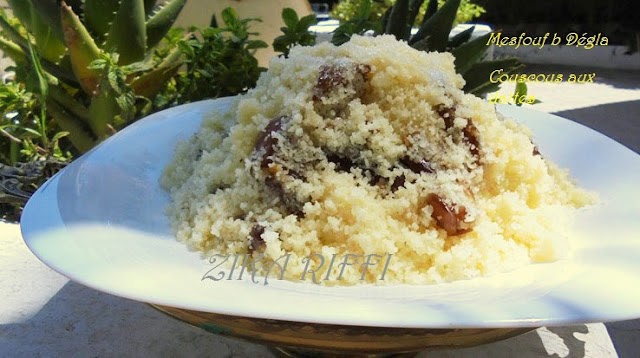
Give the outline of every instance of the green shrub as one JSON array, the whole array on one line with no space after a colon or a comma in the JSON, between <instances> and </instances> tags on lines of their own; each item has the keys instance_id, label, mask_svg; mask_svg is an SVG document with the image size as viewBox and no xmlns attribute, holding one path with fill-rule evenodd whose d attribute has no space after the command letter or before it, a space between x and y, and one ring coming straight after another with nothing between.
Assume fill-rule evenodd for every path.
<instances>
[{"instance_id":1,"label":"green shrub","mask_svg":"<svg viewBox=\"0 0 640 358\"><path fill-rule=\"evenodd\" d=\"M251 39L256 34L248 30L254 19L240 19L232 8L222 11L223 27L170 29L186 0L169 0L157 7L154 0L124 0L116 1L88 0L65 3L54 0L8 0L15 18L0 11L0 50L14 61L14 79L0 85L0 169L13 173L25 163L41 163L32 167L37 169L44 163L63 163L89 150L103 140L127 125L153 112L172 106L204 99L238 94L254 86L262 70L253 54L257 48L268 47L264 42ZM24 191L3 189L0 193L0 205L22 205L28 196ZM53 173L41 170L39 174L21 175L15 178L19 187L32 188Z\"/></svg>"},{"instance_id":2,"label":"green shrub","mask_svg":"<svg viewBox=\"0 0 640 358\"><path fill-rule=\"evenodd\" d=\"M342 21L353 20L356 16L357 10L363 0L341 0L334 8L331 13L332 17ZM462 0L454 21L454 25L468 22L480 16L485 12L484 8L471 2L471 0ZM375 0L371 2L371 12L368 20L375 22L380 21L385 12L397 1L395 0ZM429 2L424 2L418 15L414 21L414 25L419 25L422 21L424 15ZM439 8L444 4L446 0L438 0Z\"/></svg>"}]
</instances>

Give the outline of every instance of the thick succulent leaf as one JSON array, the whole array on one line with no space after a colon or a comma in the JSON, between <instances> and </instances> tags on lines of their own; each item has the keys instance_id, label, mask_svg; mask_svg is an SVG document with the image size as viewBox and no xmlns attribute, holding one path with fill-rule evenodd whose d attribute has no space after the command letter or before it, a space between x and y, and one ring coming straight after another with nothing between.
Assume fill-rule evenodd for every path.
<instances>
[{"instance_id":1,"label":"thick succulent leaf","mask_svg":"<svg viewBox=\"0 0 640 358\"><path fill-rule=\"evenodd\" d=\"M164 88L166 84L178 71L182 64L183 63L177 63L164 67L159 67L138 77L132 81L131 86L132 89L137 96L143 96L148 98L152 98Z\"/></svg>"},{"instance_id":2,"label":"thick succulent leaf","mask_svg":"<svg viewBox=\"0 0 640 358\"><path fill-rule=\"evenodd\" d=\"M155 0L144 0L144 4L145 14L147 14L147 18L149 17L153 10L156 5L157 1Z\"/></svg>"},{"instance_id":3,"label":"thick succulent leaf","mask_svg":"<svg viewBox=\"0 0 640 358\"><path fill-rule=\"evenodd\" d=\"M67 91L62 88L58 86L49 86L49 96L54 100L67 111L73 114L77 118L82 120L88 123L89 117L89 112L87 108L79 102L72 97Z\"/></svg>"},{"instance_id":4,"label":"thick succulent leaf","mask_svg":"<svg viewBox=\"0 0 640 358\"><path fill-rule=\"evenodd\" d=\"M499 60L478 62L469 69L464 76L465 82L464 91L479 96L495 91L499 88L500 83L494 83L490 82L490 76L492 72L498 69L503 69L503 73L510 73L524 66L515 58L508 58Z\"/></svg>"},{"instance_id":5,"label":"thick succulent leaf","mask_svg":"<svg viewBox=\"0 0 640 358\"><path fill-rule=\"evenodd\" d=\"M11 58L15 63L26 61L26 55L22 48L13 42L2 37L0 37L0 51L5 55Z\"/></svg>"},{"instance_id":6,"label":"thick succulent leaf","mask_svg":"<svg viewBox=\"0 0 640 358\"><path fill-rule=\"evenodd\" d=\"M119 64L124 65L139 61L144 59L146 51L146 32L144 6L144 0L121 0L119 8L112 23L106 40L105 47L107 51L119 53Z\"/></svg>"},{"instance_id":7,"label":"thick succulent leaf","mask_svg":"<svg viewBox=\"0 0 640 358\"><path fill-rule=\"evenodd\" d=\"M112 124L116 116L120 114L120 108L115 99L117 95L106 82L107 78L100 85L95 96L91 100L89 108L89 115L90 119L89 124L93 132L100 142L113 134Z\"/></svg>"},{"instance_id":8,"label":"thick succulent leaf","mask_svg":"<svg viewBox=\"0 0 640 358\"><path fill-rule=\"evenodd\" d=\"M468 41L471 37L475 28L475 26L471 26L470 28L459 33L453 37L448 41L447 47L450 48L454 49L460 46L464 43Z\"/></svg>"},{"instance_id":9,"label":"thick succulent leaf","mask_svg":"<svg viewBox=\"0 0 640 358\"><path fill-rule=\"evenodd\" d=\"M52 34L58 39L60 43L64 43L63 31L61 23L60 11L61 3L57 0L31 0L33 6L32 17L38 16L41 22L49 26ZM79 14L79 6L72 1L65 2L61 4L68 4L74 11L74 13ZM19 2L24 0L15 0Z\"/></svg>"},{"instance_id":10,"label":"thick succulent leaf","mask_svg":"<svg viewBox=\"0 0 640 358\"><path fill-rule=\"evenodd\" d=\"M405 37L407 33L407 21L409 10L409 0L397 0L393 6L391 11L385 28L384 33L393 35L399 40L409 40Z\"/></svg>"},{"instance_id":11,"label":"thick succulent leaf","mask_svg":"<svg viewBox=\"0 0 640 358\"><path fill-rule=\"evenodd\" d=\"M32 67L32 72L35 76L35 80L37 81L37 86L38 92L42 97L47 98L49 91L49 84L42 68L40 60L33 45L29 42L29 54Z\"/></svg>"},{"instance_id":12,"label":"thick succulent leaf","mask_svg":"<svg viewBox=\"0 0 640 358\"><path fill-rule=\"evenodd\" d=\"M69 133L67 137L75 148L83 153L88 151L95 146L96 142L88 128L84 125L80 119L76 117L70 112L66 110L51 97L47 101L47 106L48 112L61 129Z\"/></svg>"},{"instance_id":13,"label":"thick succulent leaf","mask_svg":"<svg viewBox=\"0 0 640 358\"><path fill-rule=\"evenodd\" d=\"M157 45L166 34L172 26L185 4L187 0L170 0L148 19L146 23L147 49L150 49Z\"/></svg>"},{"instance_id":14,"label":"thick succulent leaf","mask_svg":"<svg viewBox=\"0 0 640 358\"><path fill-rule=\"evenodd\" d=\"M13 14L26 28L30 30L32 7L31 0L6 0L11 9Z\"/></svg>"},{"instance_id":15,"label":"thick succulent leaf","mask_svg":"<svg viewBox=\"0 0 640 358\"><path fill-rule=\"evenodd\" d=\"M456 71L461 74L466 73L473 64L482 59L487 50L487 46L486 44L491 34L489 33L465 43L452 51L455 58L455 63Z\"/></svg>"},{"instance_id":16,"label":"thick succulent leaf","mask_svg":"<svg viewBox=\"0 0 640 358\"><path fill-rule=\"evenodd\" d=\"M93 39L78 17L69 6L63 3L61 9L61 18L64 31L64 38L67 46L72 69L75 76L83 90L91 96L98 85L99 77L98 71L87 68L91 62L99 58L100 51Z\"/></svg>"},{"instance_id":17,"label":"thick succulent leaf","mask_svg":"<svg viewBox=\"0 0 640 358\"><path fill-rule=\"evenodd\" d=\"M73 68L71 64L70 58L68 55L64 57L57 63L52 63L43 58L41 61L43 67L47 72L56 77L63 80L69 84L77 87L81 87L77 77L76 76L73 71Z\"/></svg>"},{"instance_id":18,"label":"thick succulent leaf","mask_svg":"<svg viewBox=\"0 0 640 358\"><path fill-rule=\"evenodd\" d=\"M409 30L411 29L419 12L421 7L424 2L424 0L410 0L409 7L409 11L407 21L407 23Z\"/></svg>"},{"instance_id":19,"label":"thick succulent leaf","mask_svg":"<svg viewBox=\"0 0 640 358\"><path fill-rule=\"evenodd\" d=\"M63 57L66 52L66 47L63 38L54 33L53 27L51 26L49 22L38 13L34 11L31 17L31 30L37 46L37 53L45 59L51 62L56 63Z\"/></svg>"},{"instance_id":20,"label":"thick succulent leaf","mask_svg":"<svg viewBox=\"0 0 640 358\"><path fill-rule=\"evenodd\" d=\"M429 0L425 14L422 21L421 26L422 26L437 12L438 8L438 0Z\"/></svg>"},{"instance_id":21,"label":"thick succulent leaf","mask_svg":"<svg viewBox=\"0 0 640 358\"><path fill-rule=\"evenodd\" d=\"M389 7L384 13L381 18L381 26L383 32L386 29L389 19L391 12L393 9L393 7ZM378 35L377 33L376 35Z\"/></svg>"},{"instance_id":22,"label":"thick succulent leaf","mask_svg":"<svg viewBox=\"0 0 640 358\"><path fill-rule=\"evenodd\" d=\"M10 24L2 17L0 15L0 27L4 33L7 39L11 41L21 47L25 52L28 47L28 43L26 38L25 38Z\"/></svg>"},{"instance_id":23,"label":"thick succulent leaf","mask_svg":"<svg viewBox=\"0 0 640 358\"><path fill-rule=\"evenodd\" d=\"M444 52L446 48L448 40L458 8L460 4L460 0L447 0L445 4L434 14L422 24L415 36L413 36L409 42L413 47L422 50ZM415 44L420 46L413 46Z\"/></svg>"},{"instance_id":24,"label":"thick succulent leaf","mask_svg":"<svg viewBox=\"0 0 640 358\"><path fill-rule=\"evenodd\" d=\"M84 11L84 18L86 26L94 35L98 41L102 41L105 39L111 24L119 7L119 1L115 0L106 1L104 0L85 0Z\"/></svg>"},{"instance_id":25,"label":"thick succulent leaf","mask_svg":"<svg viewBox=\"0 0 640 358\"><path fill-rule=\"evenodd\" d=\"M209 27L214 28L218 28L218 22L215 13L213 13L210 19L209 26Z\"/></svg>"},{"instance_id":26,"label":"thick succulent leaf","mask_svg":"<svg viewBox=\"0 0 640 358\"><path fill-rule=\"evenodd\" d=\"M19 19L21 24L32 34L37 46L37 51L43 58L53 62L57 62L61 58L65 51L62 29L60 22L60 14L58 1L54 0L7 0L15 16Z\"/></svg>"}]
</instances>

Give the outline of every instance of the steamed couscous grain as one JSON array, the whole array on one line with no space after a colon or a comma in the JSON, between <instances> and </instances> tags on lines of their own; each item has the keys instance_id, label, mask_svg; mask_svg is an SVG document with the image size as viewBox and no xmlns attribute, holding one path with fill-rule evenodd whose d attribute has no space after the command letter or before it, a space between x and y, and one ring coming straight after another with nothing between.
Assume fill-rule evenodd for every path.
<instances>
[{"instance_id":1,"label":"steamed couscous grain","mask_svg":"<svg viewBox=\"0 0 640 358\"><path fill-rule=\"evenodd\" d=\"M356 37L339 48L327 43L311 47L295 47L288 58L274 58L254 89L236 99L229 113L216 113L205 119L193 139L180 144L161 181L172 197L168 213L178 239L205 256L217 254L250 255L259 274L266 274L269 262L290 254L284 278L298 281L312 262L325 277L340 277L339 285L377 281L384 267L371 266L363 275L363 264L320 266L319 256L374 255L391 258L384 268L384 282L419 284L461 280L511 270L531 263L557 260L567 254L567 227L575 209L593 202L593 196L575 187L565 173L543 158L533 144L528 129L498 115L490 103L462 91L464 81L455 71L451 54L419 52L390 36Z\"/></svg>"}]
</instances>

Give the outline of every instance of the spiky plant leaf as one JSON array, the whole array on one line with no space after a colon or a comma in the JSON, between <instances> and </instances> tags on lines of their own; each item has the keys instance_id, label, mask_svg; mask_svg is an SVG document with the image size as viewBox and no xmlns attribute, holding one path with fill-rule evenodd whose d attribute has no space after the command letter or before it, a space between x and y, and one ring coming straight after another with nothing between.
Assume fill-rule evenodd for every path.
<instances>
[{"instance_id":1,"label":"spiky plant leaf","mask_svg":"<svg viewBox=\"0 0 640 358\"><path fill-rule=\"evenodd\" d=\"M68 111L78 118L87 123L89 119L89 112L87 108L75 99L66 91L59 86L49 86L49 96Z\"/></svg>"},{"instance_id":2,"label":"spiky plant leaf","mask_svg":"<svg viewBox=\"0 0 640 358\"><path fill-rule=\"evenodd\" d=\"M151 98L161 91L166 85L170 78L176 75L181 66L185 63L182 54L182 50L178 47L177 47L172 51L154 68L149 71L144 73L133 80L130 84L131 88L136 96L142 96Z\"/></svg>"},{"instance_id":3,"label":"spiky plant leaf","mask_svg":"<svg viewBox=\"0 0 640 358\"><path fill-rule=\"evenodd\" d=\"M57 35L47 20L38 13L34 11L31 17L31 31L36 44L38 54L48 61L55 63L59 61L66 52L66 47L62 38Z\"/></svg>"},{"instance_id":4,"label":"spiky plant leaf","mask_svg":"<svg viewBox=\"0 0 640 358\"><path fill-rule=\"evenodd\" d=\"M392 7L389 7L384 13L381 18L381 26L383 32L386 29L389 19L392 9ZM376 33L376 35L379 35L379 33Z\"/></svg>"},{"instance_id":5,"label":"spiky plant leaf","mask_svg":"<svg viewBox=\"0 0 640 358\"><path fill-rule=\"evenodd\" d=\"M471 26L471 27L463 31L462 31L451 38L448 42L447 47L450 48L454 49L460 46L464 43L470 40L471 37L475 29L475 26Z\"/></svg>"},{"instance_id":6,"label":"spiky plant leaf","mask_svg":"<svg viewBox=\"0 0 640 358\"><path fill-rule=\"evenodd\" d=\"M112 22L119 7L119 1L114 0L110 1L100 0L85 0L84 9L84 20L87 27L95 37L98 42L104 41L109 30Z\"/></svg>"},{"instance_id":7,"label":"spiky plant leaf","mask_svg":"<svg viewBox=\"0 0 640 358\"><path fill-rule=\"evenodd\" d=\"M31 18L32 8L32 4L31 0L7 0L8 5L10 6L14 16L19 19L20 23L24 25L28 29L30 30Z\"/></svg>"},{"instance_id":8,"label":"spiky plant leaf","mask_svg":"<svg viewBox=\"0 0 640 358\"><path fill-rule=\"evenodd\" d=\"M19 46L13 42L6 39L0 36L0 49L6 56L10 57L13 61L17 63L25 61L26 55L20 46Z\"/></svg>"},{"instance_id":9,"label":"spiky plant leaf","mask_svg":"<svg viewBox=\"0 0 640 358\"><path fill-rule=\"evenodd\" d=\"M437 12L438 8L438 0L429 0L425 14L421 25L423 25Z\"/></svg>"},{"instance_id":10,"label":"spiky plant leaf","mask_svg":"<svg viewBox=\"0 0 640 358\"><path fill-rule=\"evenodd\" d=\"M164 37L175 21L185 4L187 0L170 0L164 4L161 8L148 19L146 23L147 49L150 49L157 45L162 38Z\"/></svg>"},{"instance_id":11,"label":"spiky plant leaf","mask_svg":"<svg viewBox=\"0 0 640 358\"><path fill-rule=\"evenodd\" d=\"M89 129L72 113L68 111L51 98L48 99L47 106L48 112L61 129L69 133L67 137L71 142L79 151L84 152L88 151L95 145L95 141Z\"/></svg>"},{"instance_id":12,"label":"spiky plant leaf","mask_svg":"<svg viewBox=\"0 0 640 358\"><path fill-rule=\"evenodd\" d=\"M474 63L482 59L487 49L487 41L490 37L491 33L488 33L471 41L464 43L452 51L455 58L455 66L457 72L464 75Z\"/></svg>"},{"instance_id":13,"label":"spiky plant leaf","mask_svg":"<svg viewBox=\"0 0 640 358\"><path fill-rule=\"evenodd\" d=\"M119 105L115 99L115 94L111 91L109 86L104 82L102 82L99 87L96 95L92 99L89 108L91 121L90 122L91 129L97 136L99 141L103 140L112 134L115 130L111 125L115 117L121 113L120 110Z\"/></svg>"},{"instance_id":14,"label":"spiky plant leaf","mask_svg":"<svg viewBox=\"0 0 640 358\"><path fill-rule=\"evenodd\" d=\"M411 39L409 43L412 47L421 50L445 52L449 36L458 8L460 4L460 0L447 0L445 4L422 24L418 31Z\"/></svg>"},{"instance_id":15,"label":"spiky plant leaf","mask_svg":"<svg viewBox=\"0 0 640 358\"><path fill-rule=\"evenodd\" d=\"M182 65L183 64L179 62L174 64L163 67L159 67L138 77L131 82L131 87L135 95L151 98L161 91L170 79L175 76Z\"/></svg>"},{"instance_id":16,"label":"spiky plant leaf","mask_svg":"<svg viewBox=\"0 0 640 358\"><path fill-rule=\"evenodd\" d=\"M407 32L407 22L409 10L409 0L397 0L391 11L384 31L386 34L390 34L394 36L399 40L409 40L406 38Z\"/></svg>"},{"instance_id":17,"label":"spiky plant leaf","mask_svg":"<svg viewBox=\"0 0 640 358\"><path fill-rule=\"evenodd\" d=\"M409 29L410 30L412 26L415 22L418 15L421 7L424 2L424 0L411 0L409 4L409 12L407 20L407 22Z\"/></svg>"},{"instance_id":18,"label":"spiky plant leaf","mask_svg":"<svg viewBox=\"0 0 640 358\"><path fill-rule=\"evenodd\" d=\"M62 43L64 43L64 36L61 22L60 1L54 0L29 0L33 5L32 9L33 9L32 13L34 17L38 15L42 22L50 27L51 33ZM79 5L70 0L65 3L70 6L76 14L79 14ZM19 2L24 0L15 0Z\"/></svg>"},{"instance_id":19,"label":"spiky plant leaf","mask_svg":"<svg viewBox=\"0 0 640 358\"><path fill-rule=\"evenodd\" d=\"M514 58L509 58L491 61L485 61L476 63L469 69L464 77L466 82L463 89L465 92L472 93L478 96L482 96L487 93L496 91L499 87L500 83L493 83L489 80L491 73L497 69L504 69L503 73L511 73L522 67L522 66L518 60Z\"/></svg>"},{"instance_id":20,"label":"spiky plant leaf","mask_svg":"<svg viewBox=\"0 0 640 358\"><path fill-rule=\"evenodd\" d=\"M73 12L72 8L68 6L63 2L61 8L61 20L64 31L64 38L68 49L71 66L77 80L82 88L88 94L92 96L99 82L98 72L89 68L89 64L98 58L100 54L100 50L76 14Z\"/></svg>"},{"instance_id":21,"label":"spiky plant leaf","mask_svg":"<svg viewBox=\"0 0 640 358\"><path fill-rule=\"evenodd\" d=\"M28 45L27 39L22 36L4 17L0 16L0 27L4 33L7 39L11 41L20 47L23 51L27 51Z\"/></svg>"},{"instance_id":22,"label":"spiky plant leaf","mask_svg":"<svg viewBox=\"0 0 640 358\"><path fill-rule=\"evenodd\" d=\"M144 4L144 0L121 0L120 6L110 27L105 44L106 51L111 52L117 52L119 55L119 65L125 65L144 59L146 52L146 33Z\"/></svg>"},{"instance_id":23,"label":"spiky plant leaf","mask_svg":"<svg viewBox=\"0 0 640 358\"><path fill-rule=\"evenodd\" d=\"M69 56L64 56L58 63L54 63L50 62L45 59L42 59L42 65L45 70L52 75L58 78L65 80L68 84L80 87L79 82L74 73L72 68L71 61Z\"/></svg>"},{"instance_id":24,"label":"spiky plant leaf","mask_svg":"<svg viewBox=\"0 0 640 358\"><path fill-rule=\"evenodd\" d=\"M149 18L152 13L155 6L156 6L157 0L144 0L144 4L145 14L147 14L147 18Z\"/></svg>"}]
</instances>

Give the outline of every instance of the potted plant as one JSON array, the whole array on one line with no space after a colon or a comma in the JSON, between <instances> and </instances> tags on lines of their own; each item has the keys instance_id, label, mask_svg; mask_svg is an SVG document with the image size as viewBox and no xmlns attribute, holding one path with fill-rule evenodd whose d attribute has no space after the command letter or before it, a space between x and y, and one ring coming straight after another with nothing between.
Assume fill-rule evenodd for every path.
<instances>
[{"instance_id":1,"label":"potted plant","mask_svg":"<svg viewBox=\"0 0 640 358\"><path fill-rule=\"evenodd\" d=\"M170 0L159 5L149 0L124 0L117 2L93 0L61 2L55 1L8 0L14 17L0 12L0 50L14 61L12 80L0 84L0 158L4 164L0 168L0 210L15 219L25 201L38 186L73 158L89 150L101 141L132 122L153 112L175 105L205 98L237 94L253 86L262 70L254 56L254 50L268 46L264 42L252 39L254 33L248 30L254 20L239 18L231 8L221 12L221 27L190 28L185 30L172 27L186 0Z\"/></svg>"}]
</instances>

